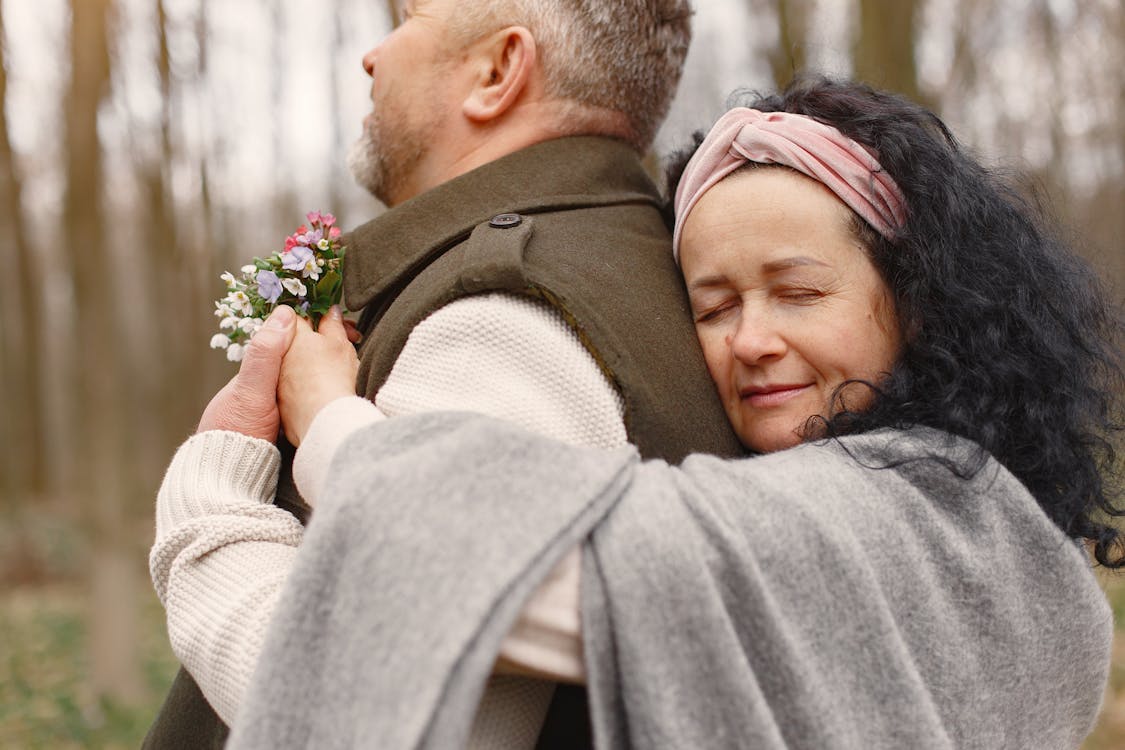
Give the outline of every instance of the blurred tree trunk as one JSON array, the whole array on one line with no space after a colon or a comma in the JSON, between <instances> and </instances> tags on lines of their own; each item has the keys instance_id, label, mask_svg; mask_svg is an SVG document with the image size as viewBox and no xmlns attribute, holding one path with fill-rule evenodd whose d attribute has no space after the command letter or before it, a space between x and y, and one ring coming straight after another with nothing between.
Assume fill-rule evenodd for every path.
<instances>
[{"instance_id":1,"label":"blurred tree trunk","mask_svg":"<svg viewBox=\"0 0 1125 750\"><path fill-rule=\"evenodd\" d=\"M128 378L117 318L118 300L134 282L136 269L122 267L110 256L104 208L100 199L104 186L101 143L98 134L98 111L109 93L111 72L108 39L113 0L70 0L71 16L70 42L71 76L65 102L66 190L64 204L64 237L72 271L77 316L73 323L75 365L69 370L80 411L68 422L79 432L75 497L82 505L93 544L89 570L91 592L90 640L91 687L96 695L132 702L144 695L137 645L138 593L137 546L127 519L129 462L125 405L129 403Z\"/></svg>"},{"instance_id":2,"label":"blurred tree trunk","mask_svg":"<svg viewBox=\"0 0 1125 750\"><path fill-rule=\"evenodd\" d=\"M170 189L170 177L177 157L173 144L172 121L175 96L171 69L168 20L165 0L157 0L156 34L157 38L156 72L161 94L161 104L158 160L142 165L142 183L146 200L144 246L141 250L149 258L139 266L149 275L148 288L156 290L154 304L164 311L201 310L193 295L194 285L177 226L174 198ZM197 406L192 400L180 397L192 379L192 360L203 335L193 323L197 316L177 314L175 327L164 325L165 315L148 330L150 344L141 358L150 360L157 355L162 366L149 368L155 376L148 389L149 408L137 410L145 421L144 434L159 435L162 439L145 441L150 449L150 458L140 463L147 467L162 468L170 448L182 440L187 425L191 423ZM159 480L159 475L142 477L143 486L154 486Z\"/></svg>"},{"instance_id":3,"label":"blurred tree trunk","mask_svg":"<svg viewBox=\"0 0 1125 750\"><path fill-rule=\"evenodd\" d=\"M30 248L23 217L21 183L7 129L6 60L0 58L0 235L7 239L0 246L0 264L12 274L0 299L0 386L6 395L3 424L0 428L0 498L10 501L31 495L41 495L46 486L46 473L44 464L42 370L43 317L40 306L43 298L42 285L31 261L34 256ZM0 40L4 35L3 8L0 4Z\"/></svg>"},{"instance_id":4,"label":"blurred tree trunk","mask_svg":"<svg viewBox=\"0 0 1125 750\"><path fill-rule=\"evenodd\" d=\"M925 104L919 90L915 62L915 21L918 4L917 0L860 0L860 30L854 50L854 63L855 77L874 86L891 90Z\"/></svg>"},{"instance_id":5,"label":"blurred tree trunk","mask_svg":"<svg viewBox=\"0 0 1125 750\"><path fill-rule=\"evenodd\" d=\"M1125 306L1125 209L1125 111L1125 77L1119 73L1109 80L1116 80L1116 92L1110 89L1109 93L1115 100L1115 128L1106 134L1107 141L1115 143L1118 157L1117 174L1105 180L1090 207L1088 225L1100 251L1097 258L1100 266L1104 268L1113 287L1118 303ZM1101 11L1105 16L1102 26L1106 29L1107 43L1114 48L1118 60L1125 60L1125 11L1105 6Z\"/></svg>"},{"instance_id":6,"label":"blurred tree trunk","mask_svg":"<svg viewBox=\"0 0 1125 750\"><path fill-rule=\"evenodd\" d=\"M809 0L776 0L776 10L778 21L778 46L770 52L769 58L774 81L779 91L792 81L796 73L803 71L807 65L806 53L809 18Z\"/></svg>"},{"instance_id":7,"label":"blurred tree trunk","mask_svg":"<svg viewBox=\"0 0 1125 750\"><path fill-rule=\"evenodd\" d=\"M232 255L232 240L237 231L228 211L223 210L222 192L213 190L212 175L213 165L222 164L227 155L228 144L220 134L208 141L208 147L186 156L194 159L200 178L200 188L197 218L194 222L190 240L185 240L192 274L195 304L191 309L199 311L195 328L199 333L198 344L202 348L217 329L217 319L211 316L212 301L220 295L219 275L228 265L228 260ZM193 349L185 341L185 348L196 353L197 361L191 372L196 376L192 387L185 390L179 398L195 406L186 428L193 429L204 405L223 382L231 376L231 367L224 357L212 351L198 363L199 350ZM206 113L216 109L208 84L211 38L208 22L208 3L200 1L195 19L195 36L198 53L194 81L195 94L202 103L196 108L200 115L194 124L202 132L209 132Z\"/></svg>"},{"instance_id":8,"label":"blurred tree trunk","mask_svg":"<svg viewBox=\"0 0 1125 750\"><path fill-rule=\"evenodd\" d=\"M332 126L332 161L343 163L346 153L346 146L344 139L342 117L342 107L339 82L340 62L340 53L344 46L343 20L346 12L342 0L334 0L334 11L332 15L332 39L326 50L329 57L329 109ZM343 191L341 181L337 179L329 179L328 211L339 214L343 209Z\"/></svg>"},{"instance_id":9,"label":"blurred tree trunk","mask_svg":"<svg viewBox=\"0 0 1125 750\"><path fill-rule=\"evenodd\" d=\"M1118 75L1117 109L1116 122L1119 163L1119 172L1116 180L1110 180L1105 188L1107 195L1107 214L1113 216L1113 224L1107 224L1107 230L1105 247L1112 261L1112 271L1117 288L1118 300L1125 306L1125 211L1120 210L1125 204L1125 76ZM1114 40L1118 50L1118 59L1125 58L1125 12L1118 11L1113 16Z\"/></svg>"}]
</instances>

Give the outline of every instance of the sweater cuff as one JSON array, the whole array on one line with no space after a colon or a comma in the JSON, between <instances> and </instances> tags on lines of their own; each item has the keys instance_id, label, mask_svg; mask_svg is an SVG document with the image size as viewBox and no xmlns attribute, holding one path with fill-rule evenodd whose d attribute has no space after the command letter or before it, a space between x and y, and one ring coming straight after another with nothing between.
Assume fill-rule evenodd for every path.
<instances>
[{"instance_id":1,"label":"sweater cuff","mask_svg":"<svg viewBox=\"0 0 1125 750\"><path fill-rule=\"evenodd\" d=\"M350 396L336 399L325 406L317 413L294 457L293 475L296 486L305 502L311 507L316 507L333 456L342 443L355 431L387 418L372 402L358 396Z\"/></svg>"},{"instance_id":2,"label":"sweater cuff","mask_svg":"<svg viewBox=\"0 0 1125 750\"><path fill-rule=\"evenodd\" d=\"M267 441L230 431L210 430L193 435L177 451L166 473L158 494L157 511L157 535L161 536L177 526L198 517L221 513L233 503L271 503L275 494L281 456L276 446Z\"/></svg>"}]
</instances>

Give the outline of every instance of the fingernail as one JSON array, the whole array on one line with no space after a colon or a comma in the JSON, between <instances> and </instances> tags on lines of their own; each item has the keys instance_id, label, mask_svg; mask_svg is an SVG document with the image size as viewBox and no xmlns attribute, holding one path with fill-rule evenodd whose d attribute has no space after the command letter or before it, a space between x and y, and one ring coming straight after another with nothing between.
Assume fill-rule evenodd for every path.
<instances>
[{"instance_id":1,"label":"fingernail","mask_svg":"<svg viewBox=\"0 0 1125 750\"><path fill-rule=\"evenodd\" d=\"M290 323L295 313L290 306L280 305L271 313L266 322L265 327L270 328L284 328Z\"/></svg>"},{"instance_id":2,"label":"fingernail","mask_svg":"<svg viewBox=\"0 0 1125 750\"><path fill-rule=\"evenodd\" d=\"M342 319L342 313L340 307L337 305L332 305L329 310L328 313L331 317L337 320Z\"/></svg>"}]
</instances>

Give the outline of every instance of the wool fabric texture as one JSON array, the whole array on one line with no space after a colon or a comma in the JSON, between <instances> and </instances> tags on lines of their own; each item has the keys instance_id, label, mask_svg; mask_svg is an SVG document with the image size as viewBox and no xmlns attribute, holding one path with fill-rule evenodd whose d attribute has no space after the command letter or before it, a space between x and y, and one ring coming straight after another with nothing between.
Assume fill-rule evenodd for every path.
<instances>
[{"instance_id":1,"label":"wool fabric texture","mask_svg":"<svg viewBox=\"0 0 1125 750\"><path fill-rule=\"evenodd\" d=\"M640 461L633 448L602 451L558 443L479 416L418 415L360 429L337 451L326 492L279 604L290 627L271 630L230 748L447 748L463 746L497 648L531 590L576 541L584 539L582 610L591 713L598 748L625 748L1074 748L1096 721L1108 671L1113 619L1082 550L1049 520L1023 486L994 460L972 479L961 479L929 454L960 464L976 454L973 444L932 430L881 431L737 461L693 455L679 467Z\"/></svg>"},{"instance_id":2,"label":"wool fabric texture","mask_svg":"<svg viewBox=\"0 0 1125 750\"><path fill-rule=\"evenodd\" d=\"M905 222L906 210L902 191L868 150L833 127L803 115L783 112L764 112L739 106L725 113L712 128L684 170L675 197L676 221L673 242L673 252L678 264L682 228L695 205L710 188L748 162L779 164L795 169L825 185L843 202L886 238L893 239Z\"/></svg>"}]
</instances>

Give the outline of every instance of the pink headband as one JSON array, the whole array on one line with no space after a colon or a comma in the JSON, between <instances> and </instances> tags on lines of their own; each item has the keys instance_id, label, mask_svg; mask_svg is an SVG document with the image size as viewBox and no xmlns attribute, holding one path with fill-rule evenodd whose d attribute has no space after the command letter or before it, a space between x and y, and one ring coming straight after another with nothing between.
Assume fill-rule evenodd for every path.
<instances>
[{"instance_id":1,"label":"pink headband","mask_svg":"<svg viewBox=\"0 0 1125 750\"><path fill-rule=\"evenodd\" d=\"M681 232L687 217L703 195L718 182L747 162L772 163L791 167L820 182L887 239L892 239L905 223L905 202L900 189L869 151L834 128L803 115L781 112L766 113L746 108L736 108L727 112L713 127L686 167L676 192L675 209L674 256L678 264Z\"/></svg>"}]
</instances>

